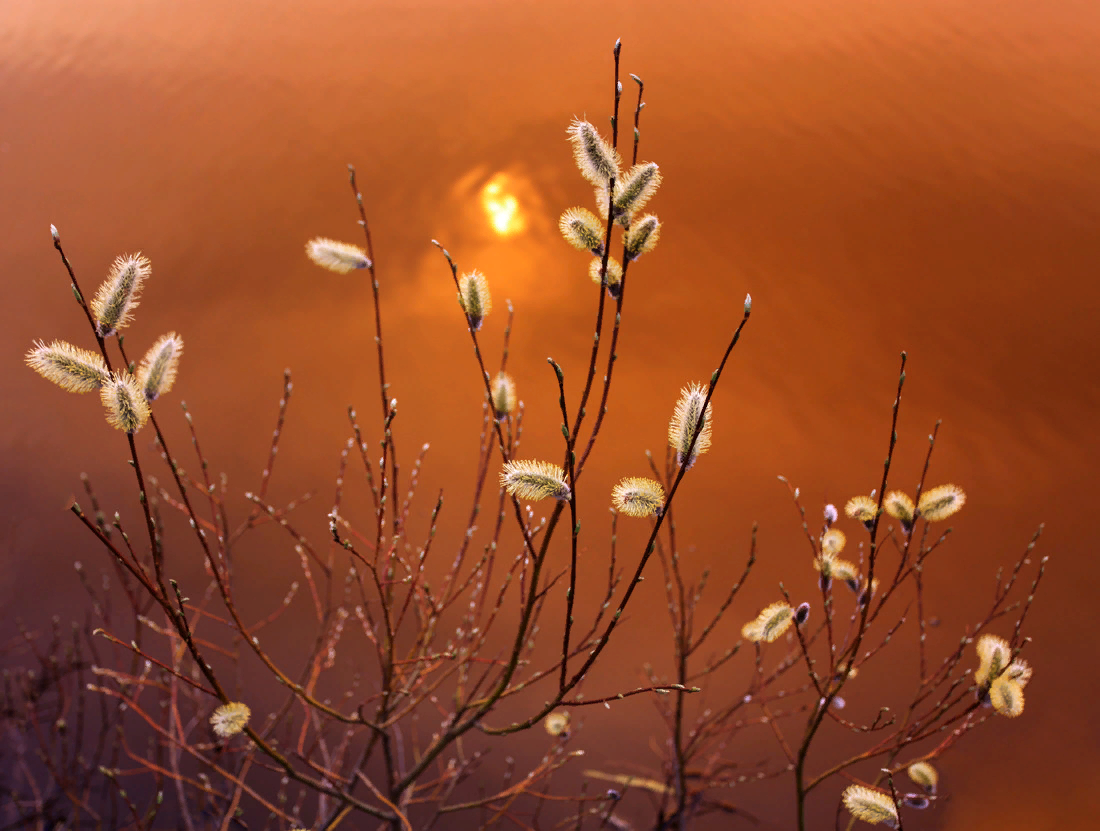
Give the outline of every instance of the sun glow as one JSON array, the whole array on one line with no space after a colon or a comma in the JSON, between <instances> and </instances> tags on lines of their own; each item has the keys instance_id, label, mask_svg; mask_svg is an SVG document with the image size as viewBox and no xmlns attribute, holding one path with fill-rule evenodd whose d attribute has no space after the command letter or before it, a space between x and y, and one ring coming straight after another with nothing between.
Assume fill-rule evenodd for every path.
<instances>
[{"instance_id":1,"label":"sun glow","mask_svg":"<svg viewBox=\"0 0 1100 831\"><path fill-rule=\"evenodd\" d=\"M498 236L511 236L526 229L526 221L521 210L519 201L509 188L510 178L507 174L497 173L481 189L480 200L490 226Z\"/></svg>"}]
</instances>

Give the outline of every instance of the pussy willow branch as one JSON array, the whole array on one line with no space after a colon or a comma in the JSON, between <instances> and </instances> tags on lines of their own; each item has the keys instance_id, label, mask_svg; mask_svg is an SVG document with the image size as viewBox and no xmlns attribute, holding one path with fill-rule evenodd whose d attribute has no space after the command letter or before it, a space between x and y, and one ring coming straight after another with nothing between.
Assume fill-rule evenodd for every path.
<instances>
[{"instance_id":1,"label":"pussy willow branch","mask_svg":"<svg viewBox=\"0 0 1100 831\"><path fill-rule=\"evenodd\" d=\"M539 550L535 551L518 499L512 497L512 503L525 547L532 558L531 590L522 613L511 655L494 690L483 700L469 703L473 712L466 721L455 720L424 753L418 763L392 788L391 795L395 799L407 789L448 745L472 727L487 713L506 690L519 664L523 648L539 596L536 591L552 532L564 506L559 502L549 523ZM476 334L472 325L468 325L487 398L492 401L492 390ZM507 461L507 445L499 419L493 422L502 454ZM457 266L446 249L433 240L447 259L456 288L458 288Z\"/></svg>"},{"instance_id":2,"label":"pussy willow branch","mask_svg":"<svg viewBox=\"0 0 1100 831\"><path fill-rule=\"evenodd\" d=\"M348 164L349 183L355 197L365 238L373 298L376 335L375 340L378 359L379 379L382 413L384 422L392 419L389 386L386 381L383 349L379 287L376 275L375 257L369 225L366 215L361 192L357 185L356 171L353 165ZM393 528L395 537L398 531L398 495L399 486L398 477L397 454L392 434L387 430L385 438L391 452L391 460L392 483L391 488L393 507ZM383 490L385 485L385 471L383 471Z\"/></svg>"},{"instance_id":3,"label":"pussy willow branch","mask_svg":"<svg viewBox=\"0 0 1100 831\"><path fill-rule=\"evenodd\" d=\"M146 489L132 434L128 434L131 454L136 474L160 591L155 590L147 583L147 588L166 612L186 644L197 666L223 703L228 703L230 699L201 653L190 632L182 607L177 611L171 604L161 576L155 526L150 513ZM176 465L170 462L169 466L184 500L224 602L240 632L254 652L281 681L301 696L308 699L303 690L278 669L248 634L248 628L240 618L224 581L217 563L198 526L198 519L190 505ZM329 788L322 783L308 778L297 772L285 758L266 742L249 726L246 731L257 747L280 766L291 778L351 803L357 808L384 818L385 814ZM59 236L54 235L54 243L70 276L76 294L92 327L108 368L111 364L103 340L96 331L93 317L76 280L75 274L61 245ZM309 704L331 716L347 723L355 721L311 698ZM150 414L159 439L168 459L172 459L154 416ZM85 521L90 530L97 531L93 523Z\"/></svg>"},{"instance_id":4,"label":"pussy willow branch","mask_svg":"<svg viewBox=\"0 0 1100 831\"><path fill-rule=\"evenodd\" d=\"M570 582L567 595L559 687L559 696L565 693L576 587L579 526L577 518L577 481L581 470L596 441L606 409L621 318L628 264L625 241L614 327L608 358L608 368L604 380L603 393L599 411L584 453L578 466L576 448L594 379L602 333L606 295L602 280L599 290L594 337L586 378L572 430L568 428L569 419L565 401L563 375L560 367L554 364L559 386L563 422L562 427L566 442L564 467L567 471L570 485L569 503L571 520ZM614 199L616 178L611 176L608 183L608 210L600 274L607 277L612 230L615 222ZM621 42L617 40L614 49L614 92L612 149L617 151L619 106L622 89L619 73ZM641 103L641 85L639 81L639 107L635 114L634 155L636 159L639 134L637 124Z\"/></svg>"},{"instance_id":5,"label":"pussy willow branch","mask_svg":"<svg viewBox=\"0 0 1100 831\"><path fill-rule=\"evenodd\" d=\"M601 403L591 435L579 462L576 466L576 477L582 472L585 462L593 447L606 411L612 367L615 359L615 350L621 318L625 282L629 261L625 255L625 242L622 260L622 273L616 305L616 315L608 359L608 369L605 376ZM571 435L568 439L566 454L574 453L584 417L594 378L599 348L601 344L605 302L605 285L601 282L594 340L586 378ZM607 278L612 231L615 223L614 202L615 177L610 177L608 184L608 212L602 253L600 274ZM613 127L612 150L617 151L619 108L622 88L619 76L619 57L622 43L617 40L614 49L614 101L611 122ZM632 76L639 84L639 103L635 111L634 158L636 162L639 137L638 124L642 104L641 97L641 81L636 76Z\"/></svg>"},{"instance_id":6,"label":"pussy willow branch","mask_svg":"<svg viewBox=\"0 0 1100 831\"><path fill-rule=\"evenodd\" d=\"M834 684L830 684L824 697L809 719L796 757L794 774L796 795L797 825L799 831L805 831L806 825L805 804L807 789L805 785L805 764L810 745L833 701L848 678L841 678ZM889 471L897 441L897 425L901 396L905 378L906 353L902 351L898 385L892 412L891 432L879 490L876 516L870 532L867 585L869 593L873 582L878 549L877 537L888 480ZM868 601L860 610L858 627L852 643L837 660L838 666L855 660L866 631L867 619L872 600L868 596Z\"/></svg>"},{"instance_id":7,"label":"pussy willow branch","mask_svg":"<svg viewBox=\"0 0 1100 831\"><path fill-rule=\"evenodd\" d=\"M170 452L155 416L151 414L150 419L154 426L158 440L169 460L169 466L213 574L214 581L225 605L241 635L249 645L251 650L284 685L311 706L342 722L349 723L362 723L359 719L346 716L309 695L305 690L282 672L251 637L249 628L239 615L222 571L198 525L197 516L186 494L186 489L179 475L178 466ZM193 652L196 661L224 704L231 701L213 677L213 672L197 652ZM177 624L176 613L170 606L165 606L173 622ZM185 622L181 610L178 616ZM182 630L180 634L188 638Z\"/></svg>"},{"instance_id":8,"label":"pussy willow branch","mask_svg":"<svg viewBox=\"0 0 1100 831\"><path fill-rule=\"evenodd\" d=\"M592 450L606 414L619 334L620 332L628 269L630 260L626 257L626 248L624 239L622 262L622 271L616 303L615 316L600 403L592 431L577 468L577 476L582 472L586 461ZM578 420L574 427L574 443L579 432L580 420L585 411L585 404L592 381L603 316L604 293L601 286L600 301L596 339L581 407L578 412ZM601 274L607 274L611 235L614 219L614 178L609 183L609 205ZM638 127L640 112L644 105L642 98L642 79L632 76L639 86L639 95L634 117L634 141L633 162L636 163L640 133ZM616 88L615 111L617 124L618 104L618 93L621 89L618 79L617 56L616 51ZM575 443L569 450L575 450ZM617 147L617 137L613 147Z\"/></svg>"},{"instance_id":9,"label":"pussy willow branch","mask_svg":"<svg viewBox=\"0 0 1100 831\"><path fill-rule=\"evenodd\" d=\"M605 646L631 596L641 580L641 576L645 566L654 549L654 542L661 528L665 513L663 512L655 522L634 576L628 586L624 595L597 646L575 676L572 683L578 682L593 664ZM705 414L732 350L738 342L751 313L750 307L746 305L743 317L735 331L717 368L712 375L708 390L701 407L701 412ZM687 465L682 465L671 487L665 504L670 507L687 470ZM688 459L693 451L706 421L705 418L700 418L693 433L688 449Z\"/></svg>"},{"instance_id":10,"label":"pussy willow branch","mask_svg":"<svg viewBox=\"0 0 1100 831\"><path fill-rule=\"evenodd\" d=\"M570 538L571 547L569 585L567 589L561 664L559 682L559 693L564 690L566 682L571 631L573 622L573 610L576 590L577 554L579 527L577 516L577 489L575 485L575 469L576 457L571 448L575 441L575 437L569 433L568 423L569 419L565 396L564 375L562 369L552 358L547 358L555 373L559 391L559 404L562 416L561 430L565 436L566 444L565 474L571 484L568 500L570 512L571 531ZM600 297L602 307L603 292Z\"/></svg>"},{"instance_id":11,"label":"pussy willow branch","mask_svg":"<svg viewBox=\"0 0 1100 831\"><path fill-rule=\"evenodd\" d=\"M141 503L150 545L155 577L163 597L167 598L167 590L163 582L161 552L158 543L155 524L151 516L145 483L141 470L133 434L127 433L131 456L139 491L139 499ZM114 373L104 339L100 334L84 294L80 289L75 273L62 247L59 235L54 228L53 243L70 277L73 289L90 325L109 372Z\"/></svg>"},{"instance_id":12,"label":"pussy willow branch","mask_svg":"<svg viewBox=\"0 0 1100 831\"><path fill-rule=\"evenodd\" d=\"M109 374L113 372L113 368L105 347L104 338L99 335L96 323L84 294L80 287L74 271L61 245L60 238L55 227L51 226L53 243L70 277L72 287L77 300L85 314L106 363Z\"/></svg>"},{"instance_id":13,"label":"pussy willow branch","mask_svg":"<svg viewBox=\"0 0 1100 831\"><path fill-rule=\"evenodd\" d=\"M488 400L492 402L492 391L489 373L486 369L475 329L468 321L467 329L471 337L482 380ZM513 496L512 503L525 547L537 564L539 555L535 551L518 499ZM494 418L494 427L504 462L509 462L508 447L500 421ZM456 290L459 289L457 266L447 249L435 240L431 240L445 257L449 265ZM560 502L555 509L541 549L545 550L551 535L550 531L557 521L563 507Z\"/></svg>"},{"instance_id":14,"label":"pussy willow branch","mask_svg":"<svg viewBox=\"0 0 1100 831\"><path fill-rule=\"evenodd\" d=\"M723 616L751 571L756 559L757 537L758 525L754 522L752 530L749 555L744 569L741 575L728 592L723 602L709 623L704 627L697 640L689 647L688 654L693 654L704 642Z\"/></svg>"},{"instance_id":15,"label":"pussy willow branch","mask_svg":"<svg viewBox=\"0 0 1100 831\"><path fill-rule=\"evenodd\" d=\"M497 416L490 398L485 405L482 433L479 445L478 466L475 473L475 483L471 493L470 511L468 515L466 528L473 527L480 512L481 504L492 454L493 444L490 438L489 422ZM452 569L447 578L442 589L441 596L446 597L453 587L468 550L472 537L463 535ZM499 372L504 374L506 367L512 326L514 321L514 308L509 300L508 305L508 315L503 337L502 354ZM509 414L509 441L507 442L505 459L511 458L520 428L521 416L514 418ZM486 588L481 595L479 617L484 608L485 592L492 574L492 560L488 571L483 582ZM498 532L503 508L503 493L497 515Z\"/></svg>"},{"instance_id":16,"label":"pussy willow branch","mask_svg":"<svg viewBox=\"0 0 1100 831\"><path fill-rule=\"evenodd\" d=\"M366 723L357 718L346 716L309 695L301 685L296 683L282 672L251 637L250 629L240 617L231 596L224 576L208 544L205 536L198 527L197 516L187 496L185 487L180 477L178 466L169 449L155 416L151 414L151 420L156 431L158 440L169 461L169 466L183 501L213 574L215 584L226 607L244 640L248 643L251 650L284 685L311 707L345 723ZM216 683L211 679L224 704L229 701ZM204 660L196 654L196 660L210 679Z\"/></svg>"},{"instance_id":17,"label":"pussy willow branch","mask_svg":"<svg viewBox=\"0 0 1100 831\"><path fill-rule=\"evenodd\" d=\"M587 373L573 426L570 434L566 436L565 465L568 461L569 455L574 452L577 438L586 412L586 407L594 379L603 325L606 292L602 281L598 288L599 293L595 329ZM609 258L611 235L614 223L613 200L615 177L610 177L609 182L609 207L603 248L601 274L606 276ZM570 485L574 487L575 483L571 478ZM596 439L594 432L590 443ZM568 417L564 421L568 426ZM583 467L583 457L580 465Z\"/></svg>"},{"instance_id":18,"label":"pussy willow branch","mask_svg":"<svg viewBox=\"0 0 1100 831\"><path fill-rule=\"evenodd\" d=\"M675 789L676 807L674 816L680 831L685 831L687 824L687 807L688 797L686 768L688 763L684 745L683 728L685 693L681 691L676 694L673 734L673 751L675 763ZM670 543L670 557L679 588L680 597L675 649L677 665L676 670L676 678L680 685L685 685L688 675L689 627L683 584L680 574L678 552L675 548L674 523L670 515L669 527ZM706 413L705 404L702 412Z\"/></svg>"},{"instance_id":19,"label":"pussy willow branch","mask_svg":"<svg viewBox=\"0 0 1100 831\"><path fill-rule=\"evenodd\" d=\"M822 597L827 639L829 647L829 666L827 674L830 678L835 675L837 667L836 660L836 643L833 630L832 598L831 585L834 581L830 577L827 581L823 574L819 581L820 592ZM805 510L801 502L798 489L783 475L778 478L786 485L799 514L800 524L806 538L810 546L815 563L820 563L824 558L819 536L816 540L809 528ZM811 665L810 670L815 687L819 687L817 675Z\"/></svg>"},{"instance_id":20,"label":"pussy willow branch","mask_svg":"<svg viewBox=\"0 0 1100 831\"><path fill-rule=\"evenodd\" d=\"M641 581L643 570L655 548L655 539L660 531L665 513L662 514L654 524L634 575L607 626L580 669L576 672L566 685L566 693L580 683L606 646L632 595ZM746 304L744 315L729 343L718 367L714 372L701 411L705 412L730 355L750 317L750 307ZM482 727L483 732L492 735L502 735L526 729L544 718L561 700L561 693L529 718L504 728ZM670 489L665 505L670 505L687 470L686 466L682 466ZM689 454L694 448L705 422L700 418L689 444ZM560 514L561 506L556 509Z\"/></svg>"},{"instance_id":21,"label":"pussy willow branch","mask_svg":"<svg viewBox=\"0 0 1100 831\"><path fill-rule=\"evenodd\" d=\"M638 86L638 99L634 114L633 152L632 159L632 166L637 164L638 152L638 148L640 137L639 123L641 110L645 106L642 99L644 87L642 79L635 75L631 74L631 78L635 81Z\"/></svg>"},{"instance_id":22,"label":"pussy willow branch","mask_svg":"<svg viewBox=\"0 0 1100 831\"><path fill-rule=\"evenodd\" d=\"M912 568L910 561L910 553L913 541L915 537L916 520L919 516L919 509L906 535L901 550L901 555L894 577L886 587L867 621L872 623L882 610L890 595L899 584L907 572L906 567ZM939 425L938 421L931 436L921 476L918 481L914 498L914 505L919 505L920 496L923 492ZM918 559L923 548L924 537L918 547ZM927 522L922 527L924 534L927 534ZM870 609L871 603L869 598L866 608ZM868 586L871 586L869 577Z\"/></svg>"},{"instance_id":23,"label":"pussy willow branch","mask_svg":"<svg viewBox=\"0 0 1100 831\"><path fill-rule=\"evenodd\" d=\"M613 114L611 119L612 133L612 147L617 149L618 133L618 124L619 102L622 91L622 87L619 78L620 71L619 67L621 48L621 39L617 39L613 47L614 65L614 105Z\"/></svg>"}]
</instances>

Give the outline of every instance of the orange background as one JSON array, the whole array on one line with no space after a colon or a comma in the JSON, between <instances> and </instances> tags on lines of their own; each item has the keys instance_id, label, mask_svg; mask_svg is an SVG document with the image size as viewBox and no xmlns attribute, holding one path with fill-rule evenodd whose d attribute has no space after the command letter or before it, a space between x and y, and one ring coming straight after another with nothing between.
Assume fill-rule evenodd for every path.
<instances>
[{"instance_id":1,"label":"orange background","mask_svg":"<svg viewBox=\"0 0 1100 831\"><path fill-rule=\"evenodd\" d=\"M646 448L659 452L678 389L710 375L751 291L754 316L715 397L715 445L686 480L677 517L689 572L711 567L714 588L740 573L752 521L760 521L760 563L732 615L738 623L775 598L780 578L795 594L816 591L809 556L780 474L799 486L812 512L878 485L900 350L910 354L893 485L913 491L932 424L944 418L929 484L957 482L970 498L928 588L943 626L930 635L933 650L949 650L965 625L985 613L997 565L1016 560L1039 522L1051 567L1029 619L1034 673L1023 718L989 723L939 764L949 799L913 825L967 831L1088 827L1082 811L1098 776L1095 497L1100 351L1100 6L1091 1L949 0L628 3L356 2L264 3L8 0L0 11L0 274L7 299L0 363L4 392L0 600L5 638L20 616L36 625L79 608L73 561L106 562L64 508L87 470L110 511L118 504L137 528L123 438L105 424L96 401L52 389L21 364L34 338L91 342L47 233L54 222L89 293L117 254L141 249L155 269L128 341L134 353L168 329L187 341L180 380L161 408L181 456L188 440L174 402L187 400L208 455L239 493L255 487L268 445L284 366L294 368L295 393L272 496L320 491L298 520L320 541L350 403L372 419L377 409L369 287L363 279L319 272L301 252L312 235L359 240L343 165L357 164L376 245L392 395L399 400L399 448L431 441L423 492L455 494L444 532L460 529L476 446L481 404L477 374L445 264L428 240L441 239L461 265L487 273L498 307L483 331L486 344L499 344L505 297L517 307L510 362L527 409L524 455L557 459L561 453L551 355L563 365L574 403L591 338L595 291L585 275L586 257L562 243L555 222L562 209L591 200L571 161L563 130L575 115L604 126L610 106L611 43L623 38L623 70L646 80L641 158L660 163L665 182L650 207L664 222L660 246L632 267L609 423L588 473L585 554L592 581L606 569L605 495L621 475L644 475ZM636 685L643 662L668 666L669 638L656 565L590 695ZM637 725L653 713L648 703L593 713L575 740L593 767L657 761ZM282 596L298 565L289 545L254 551L256 608ZM733 795L781 828L790 818L786 785ZM914 658L902 648L882 666L882 696L905 689ZM515 199L515 234L494 231L484 187ZM763 733L744 739L746 759L780 761ZM643 525L624 532L624 558L633 563ZM852 699L848 717L874 712L878 698ZM836 803L819 797L823 823ZM625 80L625 117L636 90Z\"/></svg>"}]
</instances>

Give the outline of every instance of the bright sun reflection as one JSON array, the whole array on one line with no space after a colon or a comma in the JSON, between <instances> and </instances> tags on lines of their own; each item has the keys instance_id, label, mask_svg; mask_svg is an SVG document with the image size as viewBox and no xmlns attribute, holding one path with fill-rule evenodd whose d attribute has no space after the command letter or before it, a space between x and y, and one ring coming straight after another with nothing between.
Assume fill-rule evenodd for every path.
<instances>
[{"instance_id":1,"label":"bright sun reflection","mask_svg":"<svg viewBox=\"0 0 1100 831\"><path fill-rule=\"evenodd\" d=\"M485 184L481 191L481 203L491 227L499 236L510 236L523 231L527 225L516 196L509 190L510 178L506 173L497 173Z\"/></svg>"}]
</instances>

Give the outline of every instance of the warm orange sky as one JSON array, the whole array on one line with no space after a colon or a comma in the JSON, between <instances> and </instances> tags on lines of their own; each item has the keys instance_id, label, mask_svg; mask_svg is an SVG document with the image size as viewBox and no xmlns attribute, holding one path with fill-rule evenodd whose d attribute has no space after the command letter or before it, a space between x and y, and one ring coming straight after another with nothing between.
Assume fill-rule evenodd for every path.
<instances>
[{"instance_id":1,"label":"warm orange sky","mask_svg":"<svg viewBox=\"0 0 1100 831\"><path fill-rule=\"evenodd\" d=\"M89 292L116 254L141 249L155 273L129 337L139 348L170 328L187 340L181 377L163 411L185 446L174 403L186 399L204 434L204 449L241 492L253 487L264 458L284 366L295 370L295 399L280 459L281 497L330 487L351 403L373 416L377 406L368 284L318 271L302 255L303 242L316 234L354 240L357 230L343 166L358 165L377 250L392 385L405 448L432 442L425 480L458 493L470 480L479 414L477 375L446 268L430 239L488 275L498 306L483 335L497 349L506 297L517 307L510 362L528 411L525 453L559 457L557 394L546 356L561 362L575 391L591 340L593 294L583 255L562 243L555 226L561 210L591 198L573 166L563 130L575 115L607 123L612 42L623 38L623 69L646 80L641 158L659 162L665 182L650 208L664 221L660 246L634 268L608 430L592 462L591 557L605 544L602 493L620 476L645 473L644 450L660 451L678 389L709 376L750 291L754 317L716 396L715 447L693 472L679 512L680 537L697 546L692 565L728 582L740 568L752 521L761 522L762 558L736 617L772 601L777 580L812 589L814 578L780 474L800 486L812 510L878 485L900 350L910 353L895 484L912 491L933 422L944 419L930 479L961 484L970 497L936 577L945 650L990 595L996 565L1017 556L1040 521L1052 567L1031 617L1033 678L1024 717L987 726L941 765L953 798L922 826L971 831L1084 827L1073 820L1100 772L1098 721L1092 717L1097 590L1091 485L1098 456L1100 251L1100 7L1092 2L813 2L586 3L370 2L146 4L9 0L0 11L0 277L10 297L0 359L7 404L0 428L4 466L0 599L5 633L17 614L38 622L78 595L71 562L106 563L63 508L86 470L111 504L130 488L122 439L104 423L96 402L50 388L21 364L33 339L63 337L91 346L47 233L54 222ZM668 648L659 594L642 595L613 663L632 683L653 642ZM609 766L638 751L628 721L611 714L591 733L622 742L622 751L588 750ZM485 200L498 201L522 226L506 236L494 230ZM293 556L273 560L268 580L279 597L297 566ZM325 495L308 516L322 536Z\"/></svg>"}]
</instances>

